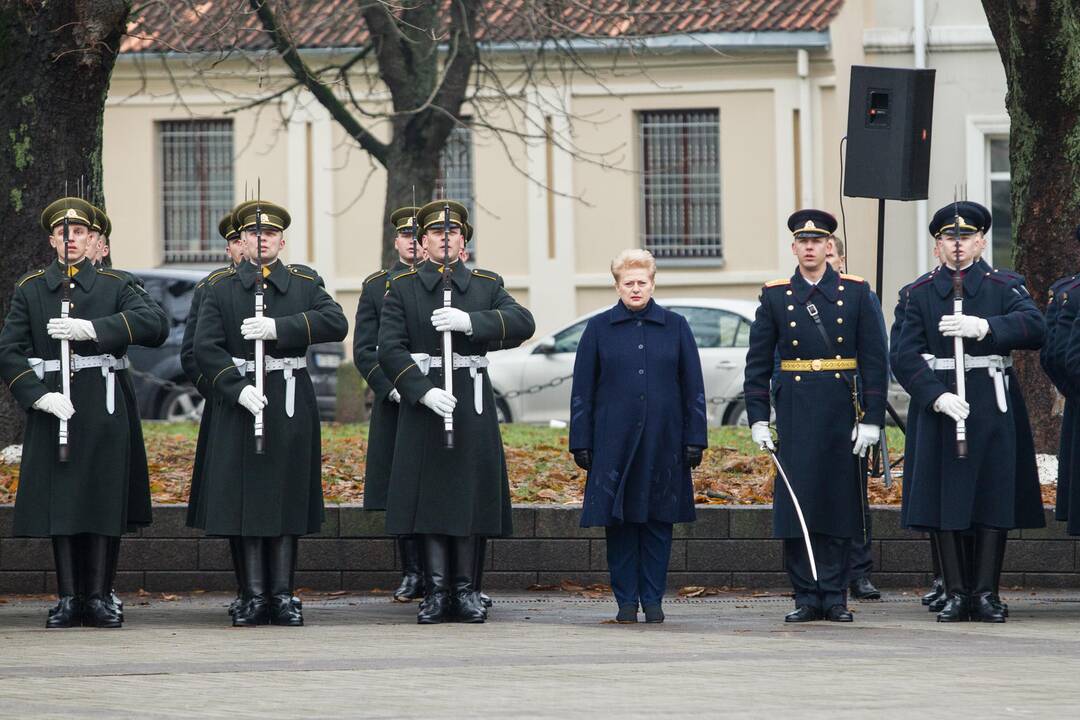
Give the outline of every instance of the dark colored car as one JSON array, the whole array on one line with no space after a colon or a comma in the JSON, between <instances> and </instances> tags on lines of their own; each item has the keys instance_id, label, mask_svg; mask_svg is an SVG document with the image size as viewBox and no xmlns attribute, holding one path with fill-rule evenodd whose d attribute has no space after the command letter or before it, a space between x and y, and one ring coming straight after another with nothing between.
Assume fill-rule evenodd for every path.
<instances>
[{"instance_id":1,"label":"dark colored car","mask_svg":"<svg viewBox=\"0 0 1080 720\"><path fill-rule=\"evenodd\" d=\"M198 420L201 416L204 401L185 377L180 362L180 351L185 327L195 285L207 274L201 270L167 269L133 271L143 282L147 291L162 307L170 318L172 325L169 337L160 348L131 347L129 351L141 416L146 419L183 420ZM312 345L307 354L309 374L313 384L322 421L335 419L337 370L345 358L344 344L336 342Z\"/></svg>"}]
</instances>

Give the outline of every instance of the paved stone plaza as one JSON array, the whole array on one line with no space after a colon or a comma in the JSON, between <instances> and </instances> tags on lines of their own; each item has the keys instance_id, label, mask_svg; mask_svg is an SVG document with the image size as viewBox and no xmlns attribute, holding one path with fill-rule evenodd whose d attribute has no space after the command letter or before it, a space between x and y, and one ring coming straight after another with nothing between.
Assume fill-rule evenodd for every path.
<instances>
[{"instance_id":1,"label":"paved stone plaza","mask_svg":"<svg viewBox=\"0 0 1080 720\"><path fill-rule=\"evenodd\" d=\"M532 717L957 717L1077 717L1080 705L1080 597L1056 592L1008 593L1013 618L1006 625L937 624L912 594L889 593L881 603L853 603L856 623L791 626L781 622L791 600L778 596L732 595L667 603L667 624L623 626L603 622L615 611L611 602L563 594L499 595L488 625L420 627L414 623L415 606L394 605L384 596L308 596L305 600L308 628L231 629L224 611L225 595L197 595L168 600L128 596L128 622L123 630L44 630L45 600L8 598L0 607L0 716L7 718L98 717L328 718L335 717L523 718Z\"/></svg>"}]
</instances>

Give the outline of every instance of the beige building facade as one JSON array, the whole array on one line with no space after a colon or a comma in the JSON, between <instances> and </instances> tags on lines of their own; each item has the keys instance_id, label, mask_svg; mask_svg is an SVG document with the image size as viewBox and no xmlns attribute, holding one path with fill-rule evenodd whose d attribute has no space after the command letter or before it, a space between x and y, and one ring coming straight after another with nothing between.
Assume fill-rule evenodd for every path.
<instances>
[{"instance_id":1,"label":"beige building facade","mask_svg":"<svg viewBox=\"0 0 1080 720\"><path fill-rule=\"evenodd\" d=\"M762 283L793 272L786 216L799 206L818 206L840 216L840 141L846 131L848 76L852 63L914 67L920 35L913 30L920 5L924 17L926 66L938 69L929 208L950 201L955 184L966 183L969 197L989 204L1001 190L1000 140L1007 137L1003 72L978 0L867 0L843 3L826 29L789 32L728 32L652 39L640 72L623 71L540 90L570 114L530 119L572 137L578 149L604 155L602 164L546 141L501 140L476 128L462 135L446 168L446 185L472 195L476 265L502 273L511 292L535 312L539 336L615 299L607 264L624 247L650 247L659 257L657 296L755 298ZM105 197L114 228L114 262L123 268L214 267L222 263L215 210L253 195L258 181L263 197L285 205L293 216L286 247L287 260L316 266L348 315L353 314L364 277L378 268L386 175L306 93L284 95L279 104L237 110L258 92L260 78L245 59L204 65L190 57L128 52L116 64L106 108L104 147ZM926 268L929 246L916 203L888 203L885 290L887 311L899 285ZM876 205L873 200L844 198L851 271L873 279ZM599 69L611 64L611 51L593 48L583 54ZM284 79L286 71L271 58L265 74ZM995 260L1008 253L995 237ZM998 184L991 184L992 151Z\"/></svg>"}]
</instances>

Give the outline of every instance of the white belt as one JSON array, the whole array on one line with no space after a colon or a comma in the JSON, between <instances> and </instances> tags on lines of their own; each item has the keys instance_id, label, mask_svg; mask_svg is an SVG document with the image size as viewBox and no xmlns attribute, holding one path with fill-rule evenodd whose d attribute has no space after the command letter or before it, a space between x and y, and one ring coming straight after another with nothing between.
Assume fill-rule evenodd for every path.
<instances>
[{"instance_id":1,"label":"white belt","mask_svg":"<svg viewBox=\"0 0 1080 720\"><path fill-rule=\"evenodd\" d=\"M306 357L294 357L278 358L268 356L264 357L264 367L266 372L282 371L285 382L285 409L287 417L293 417L295 406L295 382L294 371L306 368L307 364ZM232 359L237 368L244 374L253 373L255 369L255 361L233 357Z\"/></svg>"},{"instance_id":2,"label":"white belt","mask_svg":"<svg viewBox=\"0 0 1080 720\"><path fill-rule=\"evenodd\" d=\"M467 368L473 381L474 394L474 408L477 415L481 415L483 410L483 381L477 382L479 369L488 367L489 359L485 356L463 356L453 352L452 364L454 369ZM431 368L441 368L443 364L443 358L439 356L434 356L424 353L412 353L411 357L423 375L428 375Z\"/></svg>"},{"instance_id":3,"label":"white belt","mask_svg":"<svg viewBox=\"0 0 1080 720\"><path fill-rule=\"evenodd\" d=\"M100 368L106 383L106 409L109 414L114 414L115 408L115 371L126 369L130 367L130 361L128 357L117 358L109 354L86 356L71 354L71 368L73 372L91 368ZM44 380L45 373L61 371L62 365L59 359L47 360L40 358L28 358L28 363L39 380Z\"/></svg>"},{"instance_id":4,"label":"white belt","mask_svg":"<svg viewBox=\"0 0 1080 720\"><path fill-rule=\"evenodd\" d=\"M1002 413L1007 412L1006 390L1008 386L1008 378L1003 371L1014 366L1011 356L992 355L982 356L973 356L965 354L964 359L965 372L970 370L986 368L994 383L996 400L999 409ZM936 357L930 353L922 355L932 370L955 370L955 359L951 357Z\"/></svg>"}]
</instances>

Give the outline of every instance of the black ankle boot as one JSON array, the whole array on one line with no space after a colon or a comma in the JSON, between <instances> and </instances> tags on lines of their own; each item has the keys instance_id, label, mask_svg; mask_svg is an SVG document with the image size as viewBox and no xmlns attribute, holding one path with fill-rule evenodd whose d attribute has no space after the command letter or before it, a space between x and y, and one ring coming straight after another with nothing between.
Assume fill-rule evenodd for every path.
<instances>
[{"instance_id":1,"label":"black ankle boot","mask_svg":"<svg viewBox=\"0 0 1080 720\"><path fill-rule=\"evenodd\" d=\"M445 535L422 535L422 540L424 553L425 595L418 612L417 619L418 624L438 624L448 619L450 600L449 575L450 553L450 537Z\"/></svg>"},{"instance_id":2,"label":"black ankle boot","mask_svg":"<svg viewBox=\"0 0 1080 720\"><path fill-rule=\"evenodd\" d=\"M921 601L924 606L929 606L941 597L944 593L944 584L942 579L940 576L936 576L933 581L931 588L927 593L922 596Z\"/></svg>"},{"instance_id":3,"label":"black ankle boot","mask_svg":"<svg viewBox=\"0 0 1080 720\"><path fill-rule=\"evenodd\" d=\"M45 626L50 629L78 627L82 621L81 599L77 595L77 561L72 536L53 536L52 540L59 602L50 612Z\"/></svg>"},{"instance_id":4,"label":"black ankle boot","mask_svg":"<svg viewBox=\"0 0 1080 720\"><path fill-rule=\"evenodd\" d=\"M230 553L237 582L237 587L236 596L230 603L227 610L229 615L233 616L239 606L243 604L243 588L245 584L243 569L243 553L241 541L239 536L229 536L229 543Z\"/></svg>"},{"instance_id":5,"label":"black ankle boot","mask_svg":"<svg viewBox=\"0 0 1080 720\"><path fill-rule=\"evenodd\" d=\"M403 574L399 587L393 592L393 599L398 602L407 603L424 596L421 542L418 535L404 535L398 537L398 549L402 560Z\"/></svg>"},{"instance_id":6,"label":"black ankle boot","mask_svg":"<svg viewBox=\"0 0 1080 720\"><path fill-rule=\"evenodd\" d=\"M270 623L276 625L298 627L304 624L302 612L299 606L293 602L294 571L295 561L294 557L296 546L293 536L280 536L266 539L267 543L271 598Z\"/></svg>"},{"instance_id":7,"label":"black ankle boot","mask_svg":"<svg viewBox=\"0 0 1080 720\"><path fill-rule=\"evenodd\" d=\"M1001 599L1000 594L1000 580L1008 536L1008 531L1002 531L998 533L997 542L998 542L995 574L994 579L993 599L996 605L1000 607L1002 613L1005 618L1009 618L1009 611L1008 604Z\"/></svg>"},{"instance_id":8,"label":"black ankle boot","mask_svg":"<svg viewBox=\"0 0 1080 720\"><path fill-rule=\"evenodd\" d=\"M451 539L453 558L453 576L451 612L455 620L465 623L484 623L487 613L474 587L474 576L476 565L476 538L469 536L467 537L455 537Z\"/></svg>"},{"instance_id":9,"label":"black ankle boot","mask_svg":"<svg viewBox=\"0 0 1080 720\"><path fill-rule=\"evenodd\" d=\"M946 593L946 599L943 607L937 615L937 622L955 622L968 620L969 616L968 597L969 591L965 581L965 572L967 565L965 561L963 544L959 533L954 531L936 531Z\"/></svg>"},{"instance_id":10,"label":"black ankle boot","mask_svg":"<svg viewBox=\"0 0 1080 720\"><path fill-rule=\"evenodd\" d=\"M261 537L244 536L240 538L243 559L244 575L243 601L233 615L233 627L247 627L267 624L271 621L267 596L265 539Z\"/></svg>"},{"instance_id":11,"label":"black ankle boot","mask_svg":"<svg viewBox=\"0 0 1080 720\"><path fill-rule=\"evenodd\" d=\"M1006 531L981 526L977 528L975 540L974 575L975 581L973 594L971 600L971 619L982 622L1003 623L1005 618L1002 608L997 604L995 578L998 568L999 535L1005 535Z\"/></svg>"},{"instance_id":12,"label":"black ankle boot","mask_svg":"<svg viewBox=\"0 0 1080 720\"><path fill-rule=\"evenodd\" d=\"M83 607L83 625L88 627L107 628L118 628L122 626L121 618L110 600L109 576L110 538L100 534L87 534L84 542L85 562L87 573L86 583L88 594Z\"/></svg>"},{"instance_id":13,"label":"black ankle boot","mask_svg":"<svg viewBox=\"0 0 1080 720\"><path fill-rule=\"evenodd\" d=\"M475 552L476 558L474 574L474 586L480 600L484 608L491 608L493 603L491 598L483 591L483 583L488 538L484 536L476 536L476 548Z\"/></svg>"}]
</instances>

